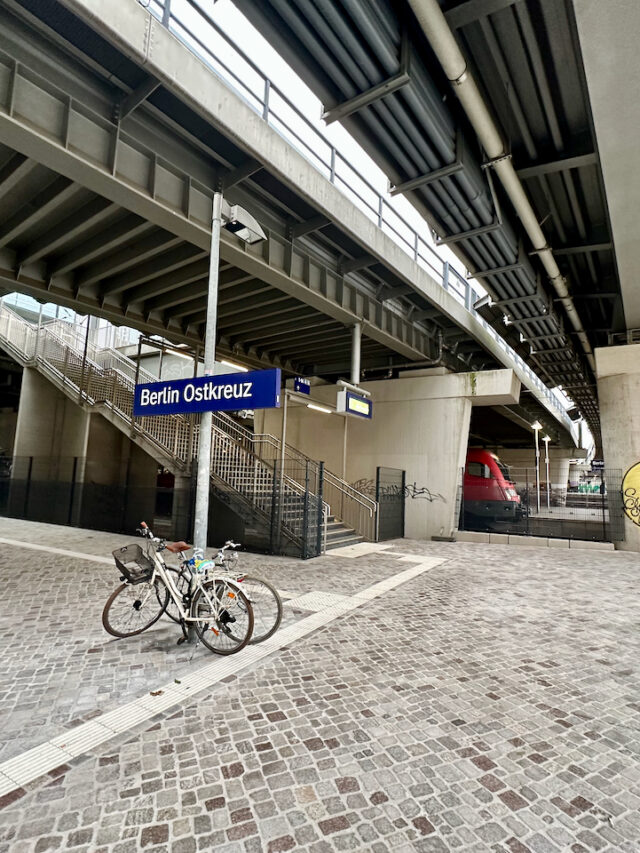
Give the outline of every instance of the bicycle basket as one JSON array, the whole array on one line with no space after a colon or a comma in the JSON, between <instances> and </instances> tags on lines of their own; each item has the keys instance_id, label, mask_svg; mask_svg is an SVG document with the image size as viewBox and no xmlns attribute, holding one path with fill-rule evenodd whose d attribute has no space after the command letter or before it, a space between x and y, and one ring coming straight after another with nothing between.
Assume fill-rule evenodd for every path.
<instances>
[{"instance_id":1,"label":"bicycle basket","mask_svg":"<svg viewBox=\"0 0 640 853\"><path fill-rule=\"evenodd\" d=\"M117 549L112 552L116 565L122 576L130 583L134 585L140 583L150 580L153 574L154 568L154 564L152 560L146 556L141 547L137 544L131 544Z\"/></svg>"}]
</instances>

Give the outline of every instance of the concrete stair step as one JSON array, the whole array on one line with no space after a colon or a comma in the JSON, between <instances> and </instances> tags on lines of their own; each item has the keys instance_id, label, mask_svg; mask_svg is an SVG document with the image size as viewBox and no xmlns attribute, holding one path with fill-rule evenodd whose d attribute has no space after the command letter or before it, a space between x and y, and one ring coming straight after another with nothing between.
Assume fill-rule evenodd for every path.
<instances>
[{"instance_id":1,"label":"concrete stair step","mask_svg":"<svg viewBox=\"0 0 640 853\"><path fill-rule=\"evenodd\" d=\"M326 549L329 550L354 544L364 541L364 537L355 535L329 540L327 538Z\"/></svg>"}]
</instances>

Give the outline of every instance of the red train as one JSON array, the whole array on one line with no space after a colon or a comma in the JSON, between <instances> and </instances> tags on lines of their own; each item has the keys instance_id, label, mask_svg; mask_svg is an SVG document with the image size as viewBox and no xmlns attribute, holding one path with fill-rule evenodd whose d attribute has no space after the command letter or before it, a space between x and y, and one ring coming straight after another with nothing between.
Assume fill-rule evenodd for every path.
<instances>
[{"instance_id":1,"label":"red train","mask_svg":"<svg viewBox=\"0 0 640 853\"><path fill-rule=\"evenodd\" d=\"M522 517L522 504L514 483L510 479L509 469L502 463L497 455L484 449L470 449L467 454L464 477L464 513L485 520L516 521Z\"/></svg>"}]
</instances>

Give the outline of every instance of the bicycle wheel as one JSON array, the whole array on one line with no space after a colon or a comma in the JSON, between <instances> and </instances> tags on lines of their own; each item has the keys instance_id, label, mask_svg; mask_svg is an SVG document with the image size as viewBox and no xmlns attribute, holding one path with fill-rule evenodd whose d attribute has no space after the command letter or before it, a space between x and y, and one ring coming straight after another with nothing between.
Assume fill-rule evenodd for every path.
<instances>
[{"instance_id":1,"label":"bicycle wheel","mask_svg":"<svg viewBox=\"0 0 640 853\"><path fill-rule=\"evenodd\" d=\"M249 601L243 592L235 585L223 580L205 581L194 595L190 614L198 620L195 624L197 633L204 645L216 654L227 655L240 651L250 640L254 622L253 610Z\"/></svg>"},{"instance_id":2,"label":"bicycle wheel","mask_svg":"<svg viewBox=\"0 0 640 853\"><path fill-rule=\"evenodd\" d=\"M273 635L280 625L283 613L283 607L281 599L276 589L264 579L253 576L243 575L238 578L242 590L251 603L254 615L254 627L250 642L254 644L264 641Z\"/></svg>"},{"instance_id":3,"label":"bicycle wheel","mask_svg":"<svg viewBox=\"0 0 640 853\"><path fill-rule=\"evenodd\" d=\"M179 624L181 619L177 606L164 584L160 582L156 590L159 603L162 603L164 592L168 594L168 600L165 609L165 613L174 621ZM178 569L171 567L166 567L166 571L170 573L175 584L180 594L184 596L189 591L189 578L186 573Z\"/></svg>"},{"instance_id":4,"label":"bicycle wheel","mask_svg":"<svg viewBox=\"0 0 640 853\"><path fill-rule=\"evenodd\" d=\"M169 598L169 593L164 585L155 580L151 582L147 582L133 585L124 583L115 590L106 602L102 616L102 624L106 631L116 637L129 637L140 633L158 621L165 609Z\"/></svg>"}]
</instances>

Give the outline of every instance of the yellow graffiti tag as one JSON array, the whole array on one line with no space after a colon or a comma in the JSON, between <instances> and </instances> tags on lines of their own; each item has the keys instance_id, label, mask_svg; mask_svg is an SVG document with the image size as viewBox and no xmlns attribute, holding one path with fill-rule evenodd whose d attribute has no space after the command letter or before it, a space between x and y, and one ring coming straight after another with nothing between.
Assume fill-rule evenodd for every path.
<instances>
[{"instance_id":1,"label":"yellow graffiti tag","mask_svg":"<svg viewBox=\"0 0 640 853\"><path fill-rule=\"evenodd\" d=\"M635 463L626 473L623 479L622 487L624 512L631 521L640 527L640 463Z\"/></svg>"}]
</instances>

